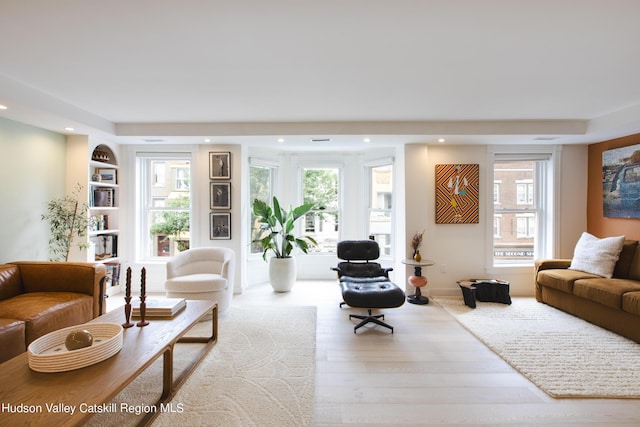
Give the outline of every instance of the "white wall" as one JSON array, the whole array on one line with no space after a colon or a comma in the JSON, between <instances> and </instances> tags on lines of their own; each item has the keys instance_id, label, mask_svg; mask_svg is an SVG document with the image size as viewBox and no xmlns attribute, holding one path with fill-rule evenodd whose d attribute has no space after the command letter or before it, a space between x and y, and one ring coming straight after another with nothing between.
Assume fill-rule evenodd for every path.
<instances>
[{"instance_id":1,"label":"white wall","mask_svg":"<svg viewBox=\"0 0 640 427\"><path fill-rule=\"evenodd\" d=\"M126 152L126 159L122 164L126 169L126 186L121 190L126 196L125 224L129 234L122 238L127 243L126 258L121 259L123 271L130 265L133 271L134 283L139 283L138 274L144 266L147 273L147 288L149 292L164 292L164 283L166 279L166 262L162 260L156 261L140 260L135 248L135 229L132 225L136 223L135 211L136 201L135 182L136 152L157 152L161 153L172 152L191 152L192 172L191 183L192 197L191 247L226 247L234 249L236 256L234 292L239 293L242 289L242 268L243 216L246 210L246 204L241 196L243 185L243 156L240 144L217 144L216 145L178 146L128 146ZM209 152L231 152L231 240L210 240L210 203Z\"/></svg>"},{"instance_id":2,"label":"white wall","mask_svg":"<svg viewBox=\"0 0 640 427\"><path fill-rule=\"evenodd\" d=\"M265 160L278 162L278 184L275 192L280 202L285 205L303 203L299 198L301 191L301 168L310 166L319 167L340 167L342 171L341 199L343 208L341 212L340 239L366 239L368 235L366 218L368 214L367 195L362 194L363 188L366 188L365 165L370 161L380 159L395 159L394 194L394 203L399 203L394 229L404 229L404 222L401 214L404 189L402 172L403 168L403 153L401 148L382 148L353 152L305 153L283 152L252 148L248 155ZM330 269L338 264L338 260L336 254L308 254L296 253L298 280L331 280L336 278L336 273ZM258 254L246 257L246 271L251 273L246 277L247 286L268 282L268 266ZM380 261L386 266L392 266L397 269L399 264L398 257L405 257L403 253L396 255L396 259ZM245 179L248 179L248 169L245 173ZM244 221L248 224L248 215ZM401 279L404 283L403 270Z\"/></svg>"},{"instance_id":3,"label":"white wall","mask_svg":"<svg viewBox=\"0 0 640 427\"><path fill-rule=\"evenodd\" d=\"M489 196L486 184L487 159L486 146L456 146L415 144L405 146L406 213L406 231L408 238L415 232L425 229L422 257L435 261L434 266L423 269L423 273L428 279L427 292L433 295L454 295L460 293L456 281L464 278L485 277L494 277L510 281L512 295L534 295L533 267L522 269L503 269L498 273L488 271L485 264L486 240L492 237L487 235L485 206ZM435 164L478 163L480 168L480 224L435 224ZM563 147L561 169L559 228L558 232L560 255L569 257L580 233L586 229L586 208L587 146L570 146ZM410 249L407 244L406 250L408 256ZM407 268L407 275L412 270Z\"/></svg>"},{"instance_id":4,"label":"white wall","mask_svg":"<svg viewBox=\"0 0 640 427\"><path fill-rule=\"evenodd\" d=\"M588 163L588 145L568 145L563 147L562 160L560 173L561 187L561 193L559 209L560 216L559 233L560 238L556 257L563 258L572 258L574 247L582 232L587 231L587 185Z\"/></svg>"},{"instance_id":5,"label":"white wall","mask_svg":"<svg viewBox=\"0 0 640 427\"><path fill-rule=\"evenodd\" d=\"M7 262L19 260L45 260L49 259L48 248L49 226L41 220L41 215L45 212L48 201L55 198L63 197L65 193L65 136L2 118L0 118L0 183L2 181L0 219L0 262Z\"/></svg>"}]
</instances>

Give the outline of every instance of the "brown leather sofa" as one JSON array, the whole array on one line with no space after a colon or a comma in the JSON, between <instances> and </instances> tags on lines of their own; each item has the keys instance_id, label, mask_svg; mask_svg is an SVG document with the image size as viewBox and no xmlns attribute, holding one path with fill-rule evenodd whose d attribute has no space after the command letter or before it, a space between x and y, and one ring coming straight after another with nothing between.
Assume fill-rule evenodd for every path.
<instances>
[{"instance_id":1,"label":"brown leather sofa","mask_svg":"<svg viewBox=\"0 0 640 427\"><path fill-rule=\"evenodd\" d=\"M50 332L66 327L84 323L100 315L102 311L103 280L106 274L105 265L88 263L50 262L14 262L0 265L0 362L5 361L25 351L32 341Z\"/></svg>"},{"instance_id":2,"label":"brown leather sofa","mask_svg":"<svg viewBox=\"0 0 640 427\"><path fill-rule=\"evenodd\" d=\"M579 271L567 269L571 263L571 259L540 260L536 261L535 272L536 299L633 340L640 343L640 247L636 240L626 240L611 279Z\"/></svg>"}]
</instances>

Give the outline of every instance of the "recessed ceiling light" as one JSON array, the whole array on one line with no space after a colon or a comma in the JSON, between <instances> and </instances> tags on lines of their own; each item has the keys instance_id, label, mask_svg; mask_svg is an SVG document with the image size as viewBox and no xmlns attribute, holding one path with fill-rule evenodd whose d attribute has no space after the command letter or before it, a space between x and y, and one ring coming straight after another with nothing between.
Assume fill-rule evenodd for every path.
<instances>
[{"instance_id":1,"label":"recessed ceiling light","mask_svg":"<svg viewBox=\"0 0 640 427\"><path fill-rule=\"evenodd\" d=\"M72 127L65 127L65 128L66 131L70 131L71 132L76 130Z\"/></svg>"},{"instance_id":2,"label":"recessed ceiling light","mask_svg":"<svg viewBox=\"0 0 640 427\"><path fill-rule=\"evenodd\" d=\"M443 138L439 138L438 141L440 143L444 143L445 141L445 139Z\"/></svg>"},{"instance_id":3,"label":"recessed ceiling light","mask_svg":"<svg viewBox=\"0 0 640 427\"><path fill-rule=\"evenodd\" d=\"M279 143L283 143L285 141L284 138L278 138L277 142Z\"/></svg>"},{"instance_id":4,"label":"recessed ceiling light","mask_svg":"<svg viewBox=\"0 0 640 427\"><path fill-rule=\"evenodd\" d=\"M0 105L0 110L7 110L8 108L8 107L4 105Z\"/></svg>"},{"instance_id":5,"label":"recessed ceiling light","mask_svg":"<svg viewBox=\"0 0 640 427\"><path fill-rule=\"evenodd\" d=\"M372 142L371 141L371 139L369 138L365 138L362 140L366 143Z\"/></svg>"},{"instance_id":6,"label":"recessed ceiling light","mask_svg":"<svg viewBox=\"0 0 640 427\"><path fill-rule=\"evenodd\" d=\"M207 138L205 138L204 141L206 143L210 143L211 141L211 139Z\"/></svg>"}]
</instances>

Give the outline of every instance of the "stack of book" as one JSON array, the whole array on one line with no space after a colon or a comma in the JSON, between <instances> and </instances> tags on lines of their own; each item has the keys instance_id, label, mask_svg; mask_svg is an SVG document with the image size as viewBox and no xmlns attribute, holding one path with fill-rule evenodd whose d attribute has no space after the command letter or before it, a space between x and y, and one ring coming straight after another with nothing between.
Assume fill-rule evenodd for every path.
<instances>
[{"instance_id":1,"label":"stack of book","mask_svg":"<svg viewBox=\"0 0 640 427\"><path fill-rule=\"evenodd\" d=\"M178 313L186 307L186 300L183 298L151 298L147 297L146 302L146 306L145 317L151 318L156 317L172 317ZM140 307L139 309L140 301L138 300L131 301L132 307L132 317L140 317Z\"/></svg>"}]
</instances>

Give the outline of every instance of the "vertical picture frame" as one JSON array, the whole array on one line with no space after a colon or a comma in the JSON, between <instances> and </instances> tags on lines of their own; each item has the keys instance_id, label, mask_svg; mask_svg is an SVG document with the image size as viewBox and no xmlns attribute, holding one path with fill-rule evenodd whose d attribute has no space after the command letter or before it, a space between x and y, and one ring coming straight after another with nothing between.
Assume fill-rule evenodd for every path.
<instances>
[{"instance_id":1,"label":"vertical picture frame","mask_svg":"<svg viewBox=\"0 0 640 427\"><path fill-rule=\"evenodd\" d=\"M228 212L224 213L210 213L210 240L231 240L231 214Z\"/></svg>"},{"instance_id":2,"label":"vertical picture frame","mask_svg":"<svg viewBox=\"0 0 640 427\"><path fill-rule=\"evenodd\" d=\"M436 179L436 224L470 224L479 223L479 164L438 164L435 171Z\"/></svg>"},{"instance_id":3,"label":"vertical picture frame","mask_svg":"<svg viewBox=\"0 0 640 427\"><path fill-rule=\"evenodd\" d=\"M229 182L224 183L216 182L210 182L210 209L215 210L226 210L231 209L231 183Z\"/></svg>"},{"instance_id":4,"label":"vertical picture frame","mask_svg":"<svg viewBox=\"0 0 640 427\"><path fill-rule=\"evenodd\" d=\"M640 218L640 144L636 144L602 151L603 216L611 218Z\"/></svg>"},{"instance_id":5,"label":"vertical picture frame","mask_svg":"<svg viewBox=\"0 0 640 427\"><path fill-rule=\"evenodd\" d=\"M231 179L231 152L209 152L209 178L212 180L227 180Z\"/></svg>"}]
</instances>

